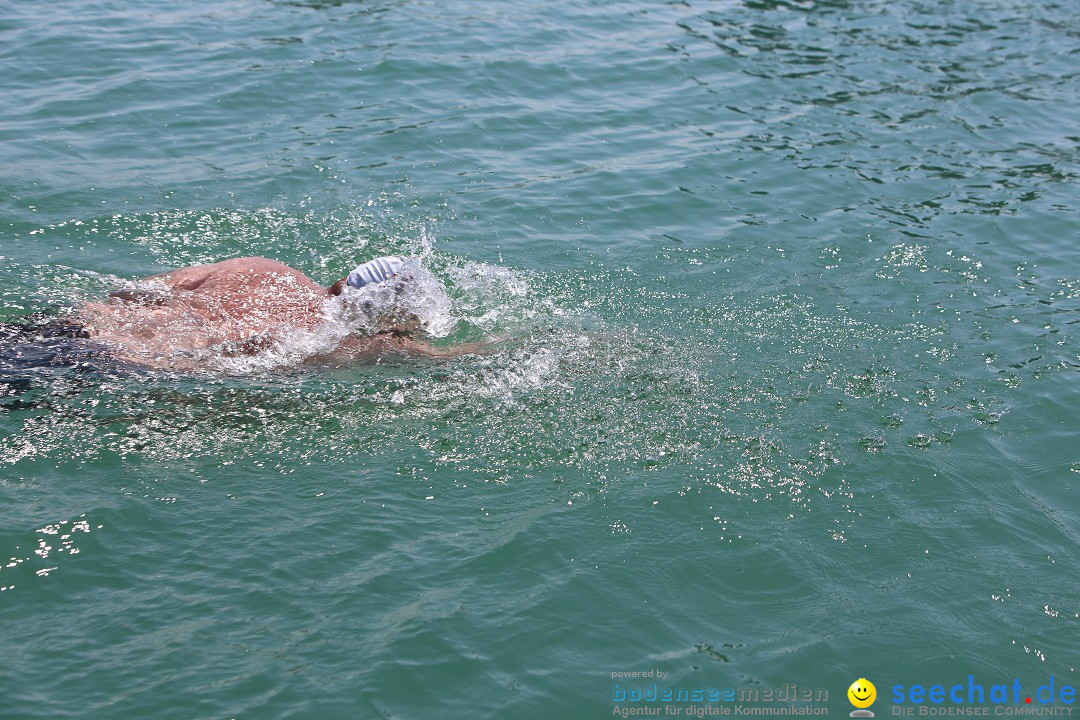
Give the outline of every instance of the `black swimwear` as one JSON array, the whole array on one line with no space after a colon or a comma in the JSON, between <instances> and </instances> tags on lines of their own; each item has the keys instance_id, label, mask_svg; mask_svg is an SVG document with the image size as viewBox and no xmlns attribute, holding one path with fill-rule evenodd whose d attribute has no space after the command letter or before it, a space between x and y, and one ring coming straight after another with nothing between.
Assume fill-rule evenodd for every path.
<instances>
[{"instance_id":1,"label":"black swimwear","mask_svg":"<svg viewBox=\"0 0 1080 720\"><path fill-rule=\"evenodd\" d=\"M57 367L85 370L100 366L101 362L108 358L105 348L89 340L89 334L79 325L62 320L39 317L29 317L18 323L0 322L0 396L12 390L24 388L28 381L27 372L42 368Z\"/></svg>"}]
</instances>

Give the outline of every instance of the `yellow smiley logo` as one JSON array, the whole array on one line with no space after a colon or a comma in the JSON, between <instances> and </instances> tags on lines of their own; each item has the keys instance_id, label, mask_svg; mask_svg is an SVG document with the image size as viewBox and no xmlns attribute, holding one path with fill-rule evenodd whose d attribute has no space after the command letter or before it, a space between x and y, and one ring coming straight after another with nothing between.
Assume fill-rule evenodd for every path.
<instances>
[{"instance_id":1,"label":"yellow smiley logo","mask_svg":"<svg viewBox=\"0 0 1080 720\"><path fill-rule=\"evenodd\" d=\"M850 702L857 708L864 709L873 704L876 698L876 689L874 685L864 678L860 678L853 683L849 688L847 694Z\"/></svg>"}]
</instances>

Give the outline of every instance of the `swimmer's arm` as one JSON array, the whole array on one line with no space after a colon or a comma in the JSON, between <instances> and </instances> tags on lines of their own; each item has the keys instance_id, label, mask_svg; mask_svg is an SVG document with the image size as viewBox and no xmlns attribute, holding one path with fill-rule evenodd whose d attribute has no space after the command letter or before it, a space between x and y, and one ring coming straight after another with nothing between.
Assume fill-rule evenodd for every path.
<instances>
[{"instance_id":1,"label":"swimmer's arm","mask_svg":"<svg viewBox=\"0 0 1080 720\"><path fill-rule=\"evenodd\" d=\"M401 346L401 351L408 355L433 359L449 359L471 354L478 355L486 354L492 350L493 343L481 341L477 341L442 347L435 346L428 343L410 338L397 338Z\"/></svg>"},{"instance_id":2,"label":"swimmer's arm","mask_svg":"<svg viewBox=\"0 0 1080 720\"><path fill-rule=\"evenodd\" d=\"M311 358L310 362L317 364L344 365L360 362L370 362L392 356L407 356L431 359L450 359L470 354L484 354L491 351L493 344L488 342L472 342L444 347L437 347L425 342L388 333L383 333L375 336L345 338L334 351Z\"/></svg>"}]
</instances>

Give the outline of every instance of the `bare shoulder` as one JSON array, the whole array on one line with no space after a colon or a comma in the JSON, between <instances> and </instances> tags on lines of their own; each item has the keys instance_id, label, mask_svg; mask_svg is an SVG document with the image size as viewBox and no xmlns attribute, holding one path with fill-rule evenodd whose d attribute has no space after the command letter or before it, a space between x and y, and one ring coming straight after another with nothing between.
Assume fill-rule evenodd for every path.
<instances>
[{"instance_id":1,"label":"bare shoulder","mask_svg":"<svg viewBox=\"0 0 1080 720\"><path fill-rule=\"evenodd\" d=\"M182 268L148 278L162 282L171 287L184 290L195 290L209 281L229 277L244 276L252 278L278 277L291 278L315 285L312 280L300 271L282 262L264 257L251 256L231 259L209 264Z\"/></svg>"}]
</instances>

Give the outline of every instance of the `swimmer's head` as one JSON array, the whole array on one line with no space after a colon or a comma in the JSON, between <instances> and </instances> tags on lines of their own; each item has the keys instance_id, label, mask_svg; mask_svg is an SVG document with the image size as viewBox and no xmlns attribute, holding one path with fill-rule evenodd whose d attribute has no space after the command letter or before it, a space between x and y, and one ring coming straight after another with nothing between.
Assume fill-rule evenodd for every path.
<instances>
[{"instance_id":1,"label":"swimmer's head","mask_svg":"<svg viewBox=\"0 0 1080 720\"><path fill-rule=\"evenodd\" d=\"M328 290L331 295L340 295L346 286L358 289L369 285L381 283L398 277L406 261L402 256L384 256L369 261L359 265L350 272L348 276L334 283Z\"/></svg>"},{"instance_id":2,"label":"swimmer's head","mask_svg":"<svg viewBox=\"0 0 1080 720\"><path fill-rule=\"evenodd\" d=\"M380 283L397 276L400 272L405 263L405 258L398 256L385 256L371 260L356 267L347 277L347 284L354 288L360 288L373 283Z\"/></svg>"},{"instance_id":3,"label":"swimmer's head","mask_svg":"<svg viewBox=\"0 0 1080 720\"><path fill-rule=\"evenodd\" d=\"M341 309L350 319L346 321L364 334L390 333L406 336L418 331L423 324L406 298L407 293L414 288L414 274L406 268L407 258L395 255L375 258L358 266L328 289L329 295L340 296L345 302ZM345 293L346 288L363 291Z\"/></svg>"}]
</instances>

